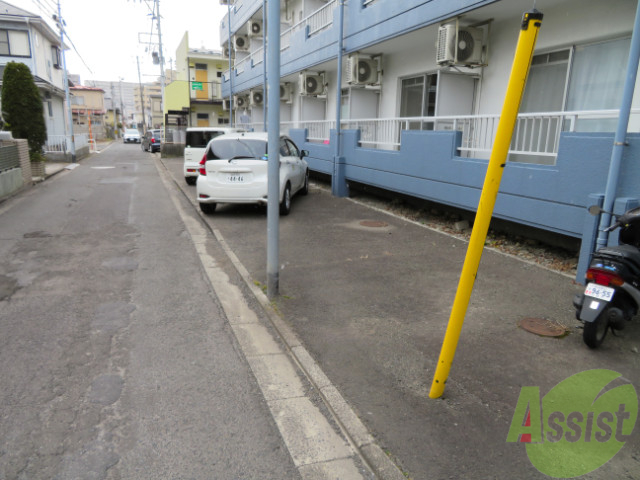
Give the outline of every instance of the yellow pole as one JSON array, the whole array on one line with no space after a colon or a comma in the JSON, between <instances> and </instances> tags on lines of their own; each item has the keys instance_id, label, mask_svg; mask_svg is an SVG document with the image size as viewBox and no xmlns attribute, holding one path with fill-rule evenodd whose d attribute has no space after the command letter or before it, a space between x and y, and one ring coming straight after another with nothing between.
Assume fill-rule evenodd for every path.
<instances>
[{"instance_id":1,"label":"yellow pole","mask_svg":"<svg viewBox=\"0 0 640 480\"><path fill-rule=\"evenodd\" d=\"M429 396L436 399L442 395L454 357L462 326L474 284L505 165L520 104L529 70L536 41L543 15L535 9L524 14L504 103L479 203L469 244L458 287Z\"/></svg>"}]
</instances>

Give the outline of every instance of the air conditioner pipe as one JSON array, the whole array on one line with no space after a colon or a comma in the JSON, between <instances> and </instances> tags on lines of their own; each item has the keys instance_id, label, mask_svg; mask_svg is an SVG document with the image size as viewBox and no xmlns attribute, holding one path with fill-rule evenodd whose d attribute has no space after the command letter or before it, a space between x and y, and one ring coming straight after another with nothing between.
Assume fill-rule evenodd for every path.
<instances>
[{"instance_id":1,"label":"air conditioner pipe","mask_svg":"<svg viewBox=\"0 0 640 480\"><path fill-rule=\"evenodd\" d=\"M342 71L343 49L344 6L344 0L340 0L339 4L338 47L337 72L336 119L336 142L334 154L334 160L332 180L332 195L339 197L344 197L348 196L348 187L345 176L345 158L341 156L342 150L341 115L341 101Z\"/></svg>"},{"instance_id":2,"label":"air conditioner pipe","mask_svg":"<svg viewBox=\"0 0 640 480\"><path fill-rule=\"evenodd\" d=\"M640 57L640 5L638 5L635 19L630 48L622 100L610 163L605 192L603 207L604 211L600 220L597 248L606 246L608 239L608 232L604 231L611 223L611 213L615 202L623 152L629 122L630 114Z\"/></svg>"},{"instance_id":3,"label":"air conditioner pipe","mask_svg":"<svg viewBox=\"0 0 640 480\"><path fill-rule=\"evenodd\" d=\"M280 157L279 148L280 126L280 97L279 93L280 73L280 0L267 0L267 45L268 51L267 58L268 86L267 91L268 113L268 167L267 179L268 183L267 202L267 295L270 299L279 294L279 180Z\"/></svg>"}]
</instances>

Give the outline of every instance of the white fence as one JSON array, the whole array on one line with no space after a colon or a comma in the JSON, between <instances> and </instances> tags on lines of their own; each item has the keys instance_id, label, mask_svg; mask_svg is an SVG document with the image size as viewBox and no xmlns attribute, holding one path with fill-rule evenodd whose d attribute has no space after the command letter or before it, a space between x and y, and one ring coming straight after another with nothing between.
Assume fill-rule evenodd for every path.
<instances>
[{"instance_id":1,"label":"white fence","mask_svg":"<svg viewBox=\"0 0 640 480\"><path fill-rule=\"evenodd\" d=\"M401 132L411 130L448 131L462 131L462 139L459 151L461 156L477 158L488 158L491 152L500 116L496 115L476 115L469 116L412 117L402 118L364 119L341 120L341 128L360 130L360 145L364 147L388 150L399 150L401 143ZM555 164L561 132L614 132L619 111L613 110L589 111L528 113L518 115L509 153L511 161L545 164ZM308 130L307 140L316 143L328 143L331 129L335 129L335 120L313 121L283 122L281 126L282 132L286 132L291 128ZM640 109L633 109L629 131L640 131ZM263 123L250 125L257 131L263 130Z\"/></svg>"},{"instance_id":2,"label":"white fence","mask_svg":"<svg viewBox=\"0 0 640 480\"><path fill-rule=\"evenodd\" d=\"M65 153L71 150L71 140L70 136L62 135L48 135L44 148L45 153ZM74 137L75 147L76 151L81 148L89 145L89 135L82 133L80 134L75 134Z\"/></svg>"}]
</instances>

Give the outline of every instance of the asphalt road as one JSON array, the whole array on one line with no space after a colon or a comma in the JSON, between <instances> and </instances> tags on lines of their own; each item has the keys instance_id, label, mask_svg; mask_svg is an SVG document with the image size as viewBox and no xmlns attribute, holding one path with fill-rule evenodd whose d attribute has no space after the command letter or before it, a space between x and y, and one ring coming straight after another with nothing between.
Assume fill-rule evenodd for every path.
<instances>
[{"instance_id":1,"label":"asphalt road","mask_svg":"<svg viewBox=\"0 0 640 480\"><path fill-rule=\"evenodd\" d=\"M444 395L435 401L428 396L467 247L466 242L345 198L334 198L325 186L312 183L309 196L294 196L290 215L280 218L280 296L273 301L276 309L377 441L410 479L548 479L533 466L522 443L507 443L507 437L522 386L539 387L541 397L570 376L591 369L609 369L619 373L640 392L640 323L637 318L617 336L609 335L600 349L591 351L583 343L571 302L574 294L583 288L570 277L486 248ZM214 214L203 216L247 271L251 282L266 284L266 209L249 206L219 205ZM637 424L625 446L607 463L581 479L640 478L640 428ZM545 320L567 326L567 336L556 338L538 336L518 327L525 317ZM197 208L195 188L184 183L181 159L161 159L193 206Z\"/></svg>"},{"instance_id":2,"label":"asphalt road","mask_svg":"<svg viewBox=\"0 0 640 480\"><path fill-rule=\"evenodd\" d=\"M292 479L301 478L268 406L206 276L193 243L156 170L154 155L140 151L140 146L114 143L111 147L27 191L0 204L0 466L0 479Z\"/></svg>"}]
</instances>

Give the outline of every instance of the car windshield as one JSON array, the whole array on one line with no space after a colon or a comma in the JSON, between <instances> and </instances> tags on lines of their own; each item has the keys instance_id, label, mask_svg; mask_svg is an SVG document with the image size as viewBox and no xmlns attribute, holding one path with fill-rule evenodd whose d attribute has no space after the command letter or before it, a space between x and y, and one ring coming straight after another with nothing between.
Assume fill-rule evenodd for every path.
<instances>
[{"instance_id":1,"label":"car windshield","mask_svg":"<svg viewBox=\"0 0 640 480\"><path fill-rule=\"evenodd\" d=\"M263 140L253 139L247 139L237 138L233 139L218 140L211 143L211 147L207 154L207 159L220 159L243 158L247 158L266 159L267 149L267 142Z\"/></svg>"},{"instance_id":2,"label":"car windshield","mask_svg":"<svg viewBox=\"0 0 640 480\"><path fill-rule=\"evenodd\" d=\"M125 133L128 134L138 134L138 130L132 129L126 129Z\"/></svg>"}]
</instances>

